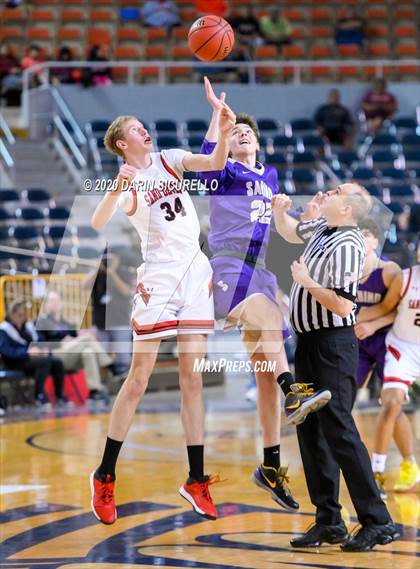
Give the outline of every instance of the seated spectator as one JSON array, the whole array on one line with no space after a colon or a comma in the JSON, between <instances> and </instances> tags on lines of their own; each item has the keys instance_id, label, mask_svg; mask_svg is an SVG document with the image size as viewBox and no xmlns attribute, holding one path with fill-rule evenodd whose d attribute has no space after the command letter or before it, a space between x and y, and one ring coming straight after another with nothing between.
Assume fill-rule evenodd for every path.
<instances>
[{"instance_id":1,"label":"seated spectator","mask_svg":"<svg viewBox=\"0 0 420 569\"><path fill-rule=\"evenodd\" d=\"M252 51L258 43L260 30L258 21L254 14L253 7L251 6L242 7L241 13L230 21L232 27L235 33L235 42L248 46L249 46Z\"/></svg>"},{"instance_id":2,"label":"seated spectator","mask_svg":"<svg viewBox=\"0 0 420 569\"><path fill-rule=\"evenodd\" d=\"M52 67L50 71L51 78L51 82L56 85L61 84L68 84L77 83L81 78L81 74L80 70L75 68L69 67L63 67L58 66L56 67ZM57 60L65 62L71 62L73 58L71 50L67 46L62 46L60 49Z\"/></svg>"},{"instance_id":3,"label":"seated spectator","mask_svg":"<svg viewBox=\"0 0 420 569\"><path fill-rule=\"evenodd\" d=\"M85 87L94 86L107 86L112 84L112 71L110 67L101 67L86 68L84 73L83 82ZM110 60L107 57L107 48L103 45L94 45L90 50L88 57L88 61L95 62L106 62Z\"/></svg>"},{"instance_id":4,"label":"seated spectator","mask_svg":"<svg viewBox=\"0 0 420 569\"><path fill-rule=\"evenodd\" d=\"M365 22L363 18L358 15L356 10L352 9L349 9L344 11L344 12L338 20L336 25L335 34L335 40L337 45L354 44L358 45L362 48L365 38Z\"/></svg>"},{"instance_id":5,"label":"seated spectator","mask_svg":"<svg viewBox=\"0 0 420 569\"><path fill-rule=\"evenodd\" d=\"M340 93L336 88L329 91L328 102L318 108L315 114L314 119L321 135L326 137L331 144L338 144L343 146L347 149L352 149L352 140L354 129L354 123L349 110L341 104Z\"/></svg>"},{"instance_id":6,"label":"seated spectator","mask_svg":"<svg viewBox=\"0 0 420 569\"><path fill-rule=\"evenodd\" d=\"M227 0L195 0L195 6L198 16L208 15L214 15L226 18L229 12L229 6Z\"/></svg>"},{"instance_id":7,"label":"seated spectator","mask_svg":"<svg viewBox=\"0 0 420 569\"><path fill-rule=\"evenodd\" d=\"M260 33L266 43L275 45L279 47L283 45L291 43L291 37L293 29L289 21L282 16L280 8L267 15L262 16L259 21L259 27Z\"/></svg>"},{"instance_id":8,"label":"seated spectator","mask_svg":"<svg viewBox=\"0 0 420 569\"><path fill-rule=\"evenodd\" d=\"M105 395L105 390L100 377L105 374L113 361L93 335L81 331L79 335L70 323L64 319L62 301L60 295L55 292L50 292L45 302L43 313L37 321L37 328L40 338L45 341L51 342L51 349L54 356L62 361L65 371L85 369L90 399L103 399Z\"/></svg>"},{"instance_id":9,"label":"seated spectator","mask_svg":"<svg viewBox=\"0 0 420 569\"><path fill-rule=\"evenodd\" d=\"M252 60L250 46L243 44L236 42L231 53L225 61L240 62L246 62ZM236 66L231 67L233 68L224 69L224 73L229 72L234 73L236 77L239 82L244 84L249 83L249 76L248 69Z\"/></svg>"},{"instance_id":10,"label":"seated spectator","mask_svg":"<svg viewBox=\"0 0 420 569\"><path fill-rule=\"evenodd\" d=\"M0 95L5 102L6 106L12 107L15 106L20 106L21 102L22 86L22 74L19 65L11 68L8 74L2 79L1 84L0 91Z\"/></svg>"},{"instance_id":11,"label":"seated spectator","mask_svg":"<svg viewBox=\"0 0 420 569\"><path fill-rule=\"evenodd\" d=\"M363 98L361 106L366 116L368 132L373 135L379 130L380 130L385 120L390 118L396 111L398 107L395 96L391 93L386 91L386 80L379 78L374 80L372 89Z\"/></svg>"},{"instance_id":12,"label":"seated spectator","mask_svg":"<svg viewBox=\"0 0 420 569\"><path fill-rule=\"evenodd\" d=\"M35 393L36 403L44 405L48 403L44 390L45 379L51 374L54 382L56 399L58 404L68 403L63 394L64 368L60 359L53 357L45 350L36 345L38 335L32 322L26 320L25 307L25 302L17 300L9 306L5 320L0 323L0 353L6 367L13 370L18 370L35 378Z\"/></svg>"},{"instance_id":13,"label":"seated spectator","mask_svg":"<svg viewBox=\"0 0 420 569\"><path fill-rule=\"evenodd\" d=\"M179 10L176 4L171 0L149 0L141 7L140 12L143 22L146 27L156 27L171 28L180 25L180 21Z\"/></svg>"},{"instance_id":14,"label":"seated spectator","mask_svg":"<svg viewBox=\"0 0 420 569\"><path fill-rule=\"evenodd\" d=\"M39 64L43 63L43 60L40 48L34 44L30 46L26 56L22 59L21 63L21 67L23 71L32 67ZM30 82L30 87L36 87L42 85L45 81L45 73L44 69L40 69L32 74Z\"/></svg>"},{"instance_id":15,"label":"seated spectator","mask_svg":"<svg viewBox=\"0 0 420 569\"><path fill-rule=\"evenodd\" d=\"M3 79L3 78L10 74L10 73L13 68L20 67L19 61L15 55L14 55L12 50L10 46L6 43L2 43L0 46L0 85Z\"/></svg>"}]
</instances>

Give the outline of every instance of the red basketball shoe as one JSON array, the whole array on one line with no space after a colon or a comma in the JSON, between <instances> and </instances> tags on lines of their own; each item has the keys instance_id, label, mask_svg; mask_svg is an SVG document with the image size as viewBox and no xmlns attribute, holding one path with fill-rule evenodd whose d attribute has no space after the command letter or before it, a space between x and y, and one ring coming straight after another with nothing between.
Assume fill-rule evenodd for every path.
<instances>
[{"instance_id":1,"label":"red basketball shoe","mask_svg":"<svg viewBox=\"0 0 420 569\"><path fill-rule=\"evenodd\" d=\"M96 471L93 471L90 477L90 482L92 498L91 503L91 509L98 520L105 524L113 524L117 518L117 514L115 505L114 492L115 481L112 481L109 474L101 479L97 478Z\"/></svg>"},{"instance_id":2,"label":"red basketball shoe","mask_svg":"<svg viewBox=\"0 0 420 569\"><path fill-rule=\"evenodd\" d=\"M208 519L215 520L217 517L217 511L209 492L209 485L220 481L219 477L205 476L201 482L190 478L179 489L180 495L187 500L198 514Z\"/></svg>"}]
</instances>

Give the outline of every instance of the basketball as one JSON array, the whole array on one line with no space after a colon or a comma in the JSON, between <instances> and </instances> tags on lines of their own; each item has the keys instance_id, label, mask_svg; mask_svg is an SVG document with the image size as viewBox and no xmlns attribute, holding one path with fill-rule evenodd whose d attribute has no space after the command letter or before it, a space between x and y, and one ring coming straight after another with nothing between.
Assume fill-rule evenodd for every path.
<instances>
[{"instance_id":1,"label":"basketball","mask_svg":"<svg viewBox=\"0 0 420 569\"><path fill-rule=\"evenodd\" d=\"M232 49L234 44L234 33L229 23L223 17L207 15L196 20L192 25L189 31L188 38L189 47L194 55L199 59L206 62L223 60L228 56Z\"/></svg>"}]
</instances>

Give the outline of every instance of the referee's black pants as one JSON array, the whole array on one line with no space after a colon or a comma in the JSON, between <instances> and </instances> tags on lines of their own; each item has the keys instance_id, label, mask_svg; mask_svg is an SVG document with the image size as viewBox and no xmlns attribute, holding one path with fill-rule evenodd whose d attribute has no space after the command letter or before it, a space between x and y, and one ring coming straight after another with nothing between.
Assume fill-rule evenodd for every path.
<instances>
[{"instance_id":1,"label":"referee's black pants","mask_svg":"<svg viewBox=\"0 0 420 569\"><path fill-rule=\"evenodd\" d=\"M332 397L330 402L318 412L309 414L304 422L297 427L298 440L308 489L312 503L317 507L316 520L321 525L334 525L341 522L339 498L340 469L342 472L360 523L364 525L371 523L384 524L390 520L390 516L384 503L380 497L372 470L368 452L361 439L351 414L356 395L356 375L358 363L358 344L352 328L340 328L298 334L295 362L296 376L298 382L313 383L316 390L327 389L331 391Z\"/></svg>"}]
</instances>

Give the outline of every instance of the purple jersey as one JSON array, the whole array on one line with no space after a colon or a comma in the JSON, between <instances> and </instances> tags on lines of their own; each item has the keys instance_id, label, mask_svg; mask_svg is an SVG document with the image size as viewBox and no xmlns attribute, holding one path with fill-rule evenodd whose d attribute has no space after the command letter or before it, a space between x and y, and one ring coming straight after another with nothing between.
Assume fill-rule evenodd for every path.
<instances>
[{"instance_id":1,"label":"purple jersey","mask_svg":"<svg viewBox=\"0 0 420 569\"><path fill-rule=\"evenodd\" d=\"M254 168L250 168L241 163L229 159L224 169L220 171L200 173L200 179L206 182L210 193L216 197L210 200L210 230L208 238L210 250L213 255L222 251L231 251L256 261L264 262L268 244L272 214L271 207L271 197L279 192L278 176L276 168L258 163ZM211 154L216 144L205 139L200 150L204 154ZM215 190L210 189L212 180L217 186Z\"/></svg>"},{"instance_id":2,"label":"purple jersey","mask_svg":"<svg viewBox=\"0 0 420 569\"><path fill-rule=\"evenodd\" d=\"M376 365L376 369L382 381L386 348L385 343L385 338L390 326L388 326L380 329L371 336L363 340L359 340L359 350L358 387L362 387L365 382L370 370ZM368 307L380 303L383 299L387 291L382 274L384 268L377 268L371 273L366 281L359 284L356 301L358 310L362 307Z\"/></svg>"}]
</instances>

